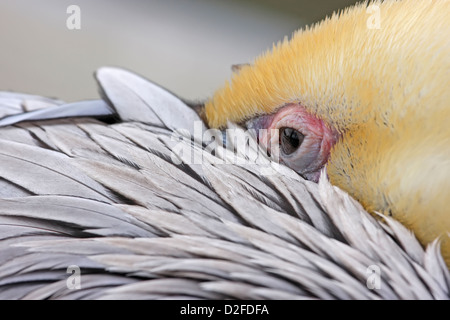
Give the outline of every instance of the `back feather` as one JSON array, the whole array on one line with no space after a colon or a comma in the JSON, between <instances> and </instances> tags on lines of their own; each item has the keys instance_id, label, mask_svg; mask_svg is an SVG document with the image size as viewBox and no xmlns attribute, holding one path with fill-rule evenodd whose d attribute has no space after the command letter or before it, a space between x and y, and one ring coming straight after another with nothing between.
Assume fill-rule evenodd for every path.
<instances>
[{"instance_id":1,"label":"back feather","mask_svg":"<svg viewBox=\"0 0 450 320\"><path fill-rule=\"evenodd\" d=\"M448 299L450 295L450 275L435 242L425 251L408 230L387 216L386 224L373 218L352 198L322 178L318 185L304 180L288 168L281 167L280 173L267 176L259 170L260 166L250 161L237 164L222 151L214 155L202 145L189 139L173 139L174 129L190 125L194 118L189 107L171 98L163 106L163 112L156 103L168 94L146 100L147 95L140 95L142 111L141 119L149 119L147 123L137 122L133 101L122 100L115 90L123 84L113 76L101 84L111 97L119 97L117 110L127 120L110 125L93 119L72 118L60 120L30 122L0 129L0 137L2 164L0 168L0 298L5 299L230 299ZM74 264L82 269L82 289L70 291L67 286L67 268ZM380 288L372 290L367 287L367 271L372 265L381 269ZM180 146L203 157L202 165L178 162L187 155L179 153ZM265 153L255 149L265 164L271 164ZM174 114L180 115L173 124L165 115ZM159 123L150 124L156 117Z\"/></svg>"}]
</instances>

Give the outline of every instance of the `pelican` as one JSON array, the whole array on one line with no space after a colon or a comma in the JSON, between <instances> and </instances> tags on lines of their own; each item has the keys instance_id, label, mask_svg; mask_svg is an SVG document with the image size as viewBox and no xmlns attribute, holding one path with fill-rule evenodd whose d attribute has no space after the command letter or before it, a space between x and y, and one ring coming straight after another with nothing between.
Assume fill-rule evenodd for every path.
<instances>
[{"instance_id":1,"label":"pelican","mask_svg":"<svg viewBox=\"0 0 450 320\"><path fill-rule=\"evenodd\" d=\"M72 103L31 95L7 92L0 95L0 299L449 299L450 276L441 248L442 237L424 241L423 235L399 217L398 207L378 208L373 197L366 199L340 180L336 159L343 159L341 147L357 135L357 122L346 121L323 125L322 139L330 139L330 146L313 168L291 163L281 156L296 147L309 145L310 133L284 125L279 128L280 152L273 149L271 132L262 131L262 124L270 124L282 112L301 112L307 128L313 129L330 119L322 116L327 107L313 111L308 89L300 94L301 101L284 99L266 83L285 92L291 92L277 82L283 74L269 72L267 81L251 82L253 89L245 91L251 79L261 79L270 61L279 61L300 38L313 39L325 29L346 26L351 17L359 21L365 5L359 5L293 38L249 65L238 68L231 82L205 103L189 103L135 73L118 68L104 67L95 73L102 99ZM412 5L412 1L379 3L383 9ZM359 92L367 99L375 98L368 93L373 84L366 82ZM390 112L377 115L391 124ZM378 111L375 107L363 116L373 116ZM280 71L292 60L280 62ZM356 74L361 66L349 64ZM339 92L339 97L345 100L347 92ZM282 141L289 142L292 149L286 149Z\"/></svg>"}]
</instances>

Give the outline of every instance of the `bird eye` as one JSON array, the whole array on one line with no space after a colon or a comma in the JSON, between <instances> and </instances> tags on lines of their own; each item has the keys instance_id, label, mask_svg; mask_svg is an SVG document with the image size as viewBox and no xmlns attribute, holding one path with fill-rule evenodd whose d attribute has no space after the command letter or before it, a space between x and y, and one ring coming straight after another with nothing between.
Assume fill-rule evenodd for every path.
<instances>
[{"instance_id":1,"label":"bird eye","mask_svg":"<svg viewBox=\"0 0 450 320\"><path fill-rule=\"evenodd\" d=\"M279 139L280 139L279 143L282 151L284 155L290 155L294 153L301 145L305 137L303 134L292 128L284 127L280 129Z\"/></svg>"},{"instance_id":2,"label":"bird eye","mask_svg":"<svg viewBox=\"0 0 450 320\"><path fill-rule=\"evenodd\" d=\"M278 161L294 170L305 178L312 181L318 181L321 170L328 161L331 149L337 141L339 134L331 127L327 126L325 122L310 113L300 104L292 103L284 106L274 113L267 115L263 115L247 121L247 127L250 129L256 129L258 142L268 153L274 161Z\"/></svg>"}]
</instances>

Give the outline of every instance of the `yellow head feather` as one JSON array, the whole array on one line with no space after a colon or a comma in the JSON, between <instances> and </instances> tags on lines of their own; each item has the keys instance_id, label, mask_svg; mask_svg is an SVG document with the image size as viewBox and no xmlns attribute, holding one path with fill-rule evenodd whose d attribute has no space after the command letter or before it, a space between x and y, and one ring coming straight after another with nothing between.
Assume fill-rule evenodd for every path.
<instances>
[{"instance_id":1,"label":"yellow head feather","mask_svg":"<svg viewBox=\"0 0 450 320\"><path fill-rule=\"evenodd\" d=\"M244 66L222 89L218 90L204 108L210 127L223 127L227 121L240 122L258 115L272 113L288 102L299 102L309 111L342 132L342 138L332 151L328 171L331 182L347 191L362 203L367 210L391 214L413 230L423 243L427 243L442 235L445 259L450 266L450 204L450 81L450 1L405 0L397 1L373 2L369 11L367 4L361 4L329 18L309 29L295 33L290 41L285 40L257 59L252 66ZM370 28L378 7L380 28Z\"/></svg>"}]
</instances>

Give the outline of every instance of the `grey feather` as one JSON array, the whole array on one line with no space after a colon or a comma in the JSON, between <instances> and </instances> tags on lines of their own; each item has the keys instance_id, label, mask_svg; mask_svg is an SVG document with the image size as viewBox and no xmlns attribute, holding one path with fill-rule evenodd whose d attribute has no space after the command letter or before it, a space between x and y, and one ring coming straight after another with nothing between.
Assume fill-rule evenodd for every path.
<instances>
[{"instance_id":1,"label":"grey feather","mask_svg":"<svg viewBox=\"0 0 450 320\"><path fill-rule=\"evenodd\" d=\"M25 112L37 110L46 108L53 107L63 104L64 102L57 100L34 95L20 93L8 92L0 92L0 118L1 118L17 114L21 114Z\"/></svg>"},{"instance_id":2,"label":"grey feather","mask_svg":"<svg viewBox=\"0 0 450 320\"><path fill-rule=\"evenodd\" d=\"M0 119L0 127L7 126L27 121L48 120L75 117L101 117L112 116L114 113L112 109L102 100L94 100L92 101L85 101L62 105L54 107L41 106L35 110L23 113L16 114Z\"/></svg>"},{"instance_id":3,"label":"grey feather","mask_svg":"<svg viewBox=\"0 0 450 320\"><path fill-rule=\"evenodd\" d=\"M110 201L108 193L103 187L69 164L67 156L56 152L13 142L0 140L0 160L2 164L0 167L0 176L4 179L9 181L35 194L58 195L70 195L103 201ZM36 183L36 181L45 181L45 183Z\"/></svg>"},{"instance_id":4,"label":"grey feather","mask_svg":"<svg viewBox=\"0 0 450 320\"><path fill-rule=\"evenodd\" d=\"M147 123L152 125L165 127L174 131L178 129L185 129L194 134L193 122L203 123L196 112L189 107L177 97L158 86L140 77L133 73L117 68L105 67L97 70L96 77L104 95L112 104L123 121L134 121ZM202 125L204 130L206 126Z\"/></svg>"}]
</instances>

